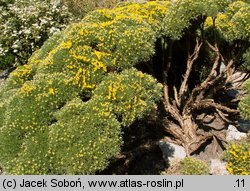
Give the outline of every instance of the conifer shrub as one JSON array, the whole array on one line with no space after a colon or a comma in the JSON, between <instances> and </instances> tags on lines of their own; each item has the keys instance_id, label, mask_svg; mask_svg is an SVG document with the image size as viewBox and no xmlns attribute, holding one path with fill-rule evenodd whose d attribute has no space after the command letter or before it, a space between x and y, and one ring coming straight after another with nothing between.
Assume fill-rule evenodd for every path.
<instances>
[{"instance_id":1,"label":"conifer shrub","mask_svg":"<svg viewBox=\"0 0 250 191\"><path fill-rule=\"evenodd\" d=\"M163 17L154 17L155 13L140 15L142 13L136 11L132 14L132 9L119 8L112 10L98 10L91 13L80 22L72 24L63 31L56 34L46 41L42 48L34 53L27 64L19 67L13 71L0 91L0 137L1 141L0 146L0 162L7 174L93 174L106 168L111 157L119 153L122 142L122 128L128 128L136 120L144 117L149 114L150 110L156 107L156 102L160 100L162 95L162 86L150 75L141 72L134 68L137 63L149 60L154 55L154 44L158 34L147 19L153 17L155 22ZM145 2L140 8L143 13L147 13L149 5ZM163 8L165 3L152 2L153 9L159 7ZM137 8L137 3L129 5Z\"/></svg>"}]
</instances>

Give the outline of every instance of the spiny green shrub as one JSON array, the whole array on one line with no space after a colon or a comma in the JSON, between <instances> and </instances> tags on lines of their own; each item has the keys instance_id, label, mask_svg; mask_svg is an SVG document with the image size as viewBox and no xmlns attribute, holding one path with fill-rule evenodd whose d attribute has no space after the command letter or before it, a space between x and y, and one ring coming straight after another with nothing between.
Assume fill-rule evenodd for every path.
<instances>
[{"instance_id":1,"label":"spiny green shrub","mask_svg":"<svg viewBox=\"0 0 250 191\"><path fill-rule=\"evenodd\" d=\"M43 45L44 41L57 32L65 28L67 24L73 21L73 16L68 11L66 6L52 4L48 1L34 0L22 0L8 1L4 0L0 5L0 69L6 69L10 67L26 64L28 60L32 53L38 49Z\"/></svg>"},{"instance_id":2,"label":"spiny green shrub","mask_svg":"<svg viewBox=\"0 0 250 191\"><path fill-rule=\"evenodd\" d=\"M180 161L180 172L185 175L208 175L209 173L209 169L208 165L204 162L200 160L196 159L192 157L186 157L186 158Z\"/></svg>"},{"instance_id":3,"label":"spiny green shrub","mask_svg":"<svg viewBox=\"0 0 250 191\"><path fill-rule=\"evenodd\" d=\"M228 145L227 149L225 153L225 158L227 162L228 162L226 167L230 174L235 175L250 175L250 144L248 143L243 143L239 144L232 144Z\"/></svg>"},{"instance_id":4,"label":"spiny green shrub","mask_svg":"<svg viewBox=\"0 0 250 191\"><path fill-rule=\"evenodd\" d=\"M92 174L107 167L109 158L117 154L122 144L122 128L128 128L134 121L147 115L152 108L156 107L156 102L161 99L162 87L152 76L143 73L134 68L137 63L148 60L154 55L154 44L158 35L147 18L161 19L150 14L140 15L140 11L132 14L124 8L118 8L113 10L100 10L90 13L82 22L72 24L63 31L53 36L43 45L41 49L34 53L27 64L17 68L9 77L0 91L0 137L1 141L0 146L0 162L7 174ZM164 3L153 2L151 8L164 7ZM140 5L145 14L148 10L149 4L145 3ZM134 4L128 6L138 6Z\"/></svg>"}]
</instances>

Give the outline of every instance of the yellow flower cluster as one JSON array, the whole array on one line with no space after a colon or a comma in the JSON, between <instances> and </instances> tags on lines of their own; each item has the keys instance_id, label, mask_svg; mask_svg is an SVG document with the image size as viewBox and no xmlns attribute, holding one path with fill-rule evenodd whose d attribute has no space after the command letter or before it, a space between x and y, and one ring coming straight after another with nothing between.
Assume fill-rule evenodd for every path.
<instances>
[{"instance_id":1,"label":"yellow flower cluster","mask_svg":"<svg viewBox=\"0 0 250 191\"><path fill-rule=\"evenodd\" d=\"M84 89L93 89L95 86L96 85L88 83L86 82L90 81L90 76L91 78L90 71L83 68L79 68L77 72L74 80L74 84L80 86L78 87L82 87Z\"/></svg>"},{"instance_id":2,"label":"yellow flower cluster","mask_svg":"<svg viewBox=\"0 0 250 191\"><path fill-rule=\"evenodd\" d=\"M113 83L110 85L109 84L108 90L108 94L107 98L111 100L116 100L116 97L117 91L119 87L119 85L115 82ZM124 91L122 89L121 87L121 91Z\"/></svg>"},{"instance_id":3,"label":"yellow flower cluster","mask_svg":"<svg viewBox=\"0 0 250 191\"><path fill-rule=\"evenodd\" d=\"M162 19L163 19L167 12L170 5L170 1L163 1L159 2L155 1L150 1L152 2L148 2L139 4L134 4L132 3L128 5L119 7L115 9L116 12L120 12L122 14L126 14L131 15L138 18L139 19L143 20L152 25L160 24L161 20ZM120 17L122 16L117 16Z\"/></svg>"},{"instance_id":4,"label":"yellow flower cluster","mask_svg":"<svg viewBox=\"0 0 250 191\"><path fill-rule=\"evenodd\" d=\"M244 40L243 39L249 40L250 36L250 25L249 21L250 17L250 4L242 1L236 1L229 5L229 6L224 13L220 13L217 15L216 24L218 28L225 37L227 40L232 41L238 39Z\"/></svg>"},{"instance_id":5,"label":"yellow flower cluster","mask_svg":"<svg viewBox=\"0 0 250 191\"><path fill-rule=\"evenodd\" d=\"M18 68L10 74L12 75L10 76L15 76L19 78L19 79L23 79L23 78L28 76L31 72L31 69L29 65L26 64L24 65L23 66Z\"/></svg>"},{"instance_id":6,"label":"yellow flower cluster","mask_svg":"<svg viewBox=\"0 0 250 191\"><path fill-rule=\"evenodd\" d=\"M230 174L237 175L250 175L250 145L248 144L233 144L228 148L227 153L227 155L228 163L226 167Z\"/></svg>"},{"instance_id":7,"label":"yellow flower cluster","mask_svg":"<svg viewBox=\"0 0 250 191\"><path fill-rule=\"evenodd\" d=\"M20 91L19 89L20 94L27 94L33 90L35 88L33 86L26 83L20 88Z\"/></svg>"},{"instance_id":8,"label":"yellow flower cluster","mask_svg":"<svg viewBox=\"0 0 250 191\"><path fill-rule=\"evenodd\" d=\"M103 111L108 112L115 113L116 115L121 117L122 125L128 126L136 119L140 118L144 115L154 107L155 107L154 102L152 99L153 97L159 99L161 96L161 85L156 83L156 82L152 77L134 69L129 70L125 70L120 74L115 74L105 79L102 83L102 85L97 86L94 92L94 96L95 95L102 100L103 98L103 103L100 104L103 108ZM151 87L151 91L144 86L147 84L147 87Z\"/></svg>"},{"instance_id":9,"label":"yellow flower cluster","mask_svg":"<svg viewBox=\"0 0 250 191\"><path fill-rule=\"evenodd\" d=\"M31 75L32 77L33 69L31 65L24 64L26 65L24 65L19 67L14 71L10 74L9 79L9 81L13 83L13 85L21 85L30 78Z\"/></svg>"},{"instance_id":10,"label":"yellow flower cluster","mask_svg":"<svg viewBox=\"0 0 250 191\"><path fill-rule=\"evenodd\" d=\"M51 88L48 89L49 94L55 95L55 89Z\"/></svg>"}]
</instances>

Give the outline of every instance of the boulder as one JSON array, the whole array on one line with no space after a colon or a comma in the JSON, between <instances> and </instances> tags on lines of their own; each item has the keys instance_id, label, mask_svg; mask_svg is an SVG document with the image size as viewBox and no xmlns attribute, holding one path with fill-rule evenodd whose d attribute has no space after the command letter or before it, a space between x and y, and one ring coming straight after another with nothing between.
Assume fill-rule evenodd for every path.
<instances>
[{"instance_id":1,"label":"boulder","mask_svg":"<svg viewBox=\"0 0 250 191\"><path fill-rule=\"evenodd\" d=\"M0 75L0 79L4 79L8 77L9 73L9 70L5 70L1 72Z\"/></svg>"},{"instance_id":2,"label":"boulder","mask_svg":"<svg viewBox=\"0 0 250 191\"><path fill-rule=\"evenodd\" d=\"M163 140L162 140L158 142L158 144L163 154L163 158L166 160L167 160L171 163L173 161L184 159L187 155L186 154L184 147L171 143L167 142Z\"/></svg>"},{"instance_id":3,"label":"boulder","mask_svg":"<svg viewBox=\"0 0 250 191\"><path fill-rule=\"evenodd\" d=\"M231 125L229 125L228 128L226 138L227 141L230 141L239 140L247 137L247 134L245 133L243 133L239 131L238 130L235 126Z\"/></svg>"}]
</instances>

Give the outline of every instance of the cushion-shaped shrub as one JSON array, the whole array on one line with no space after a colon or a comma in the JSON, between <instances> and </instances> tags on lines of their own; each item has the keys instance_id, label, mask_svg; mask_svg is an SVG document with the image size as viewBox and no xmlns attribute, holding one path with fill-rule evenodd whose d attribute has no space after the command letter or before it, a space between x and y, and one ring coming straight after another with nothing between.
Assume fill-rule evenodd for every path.
<instances>
[{"instance_id":1,"label":"cushion-shaped shrub","mask_svg":"<svg viewBox=\"0 0 250 191\"><path fill-rule=\"evenodd\" d=\"M0 141L0 162L7 174L92 174L107 167L109 158L117 154L122 144L122 127L129 127L135 120L147 115L161 97L161 86L156 79L133 68L137 63L149 60L154 55L154 44L156 40L157 34L149 21L139 14L132 14L126 13L126 9L122 8L120 12L115 10L101 10L90 13L82 22L72 24L63 31L51 37L29 60L28 64L17 68L9 77L0 91ZM162 7L163 3L149 3L142 4L142 8L151 5ZM144 12L150 11L145 8Z\"/></svg>"},{"instance_id":2,"label":"cushion-shaped shrub","mask_svg":"<svg viewBox=\"0 0 250 191\"><path fill-rule=\"evenodd\" d=\"M187 175L205 175L209 174L209 169L208 165L204 162L200 160L196 159L192 157L187 157L181 161L180 162L180 170L182 174Z\"/></svg>"},{"instance_id":3,"label":"cushion-shaped shrub","mask_svg":"<svg viewBox=\"0 0 250 191\"><path fill-rule=\"evenodd\" d=\"M104 104L109 104L109 110L117 116L123 126L129 126L134 120L142 118L144 115L149 114L150 110L154 107L156 107L155 102L160 99L161 95L159 92L161 92L162 86L156 83L156 80L152 78L152 77L141 72L139 72L133 69L123 71L121 74L114 74L110 75L104 79L101 83L94 91L94 98L97 97L100 99L102 99Z\"/></svg>"}]
</instances>

